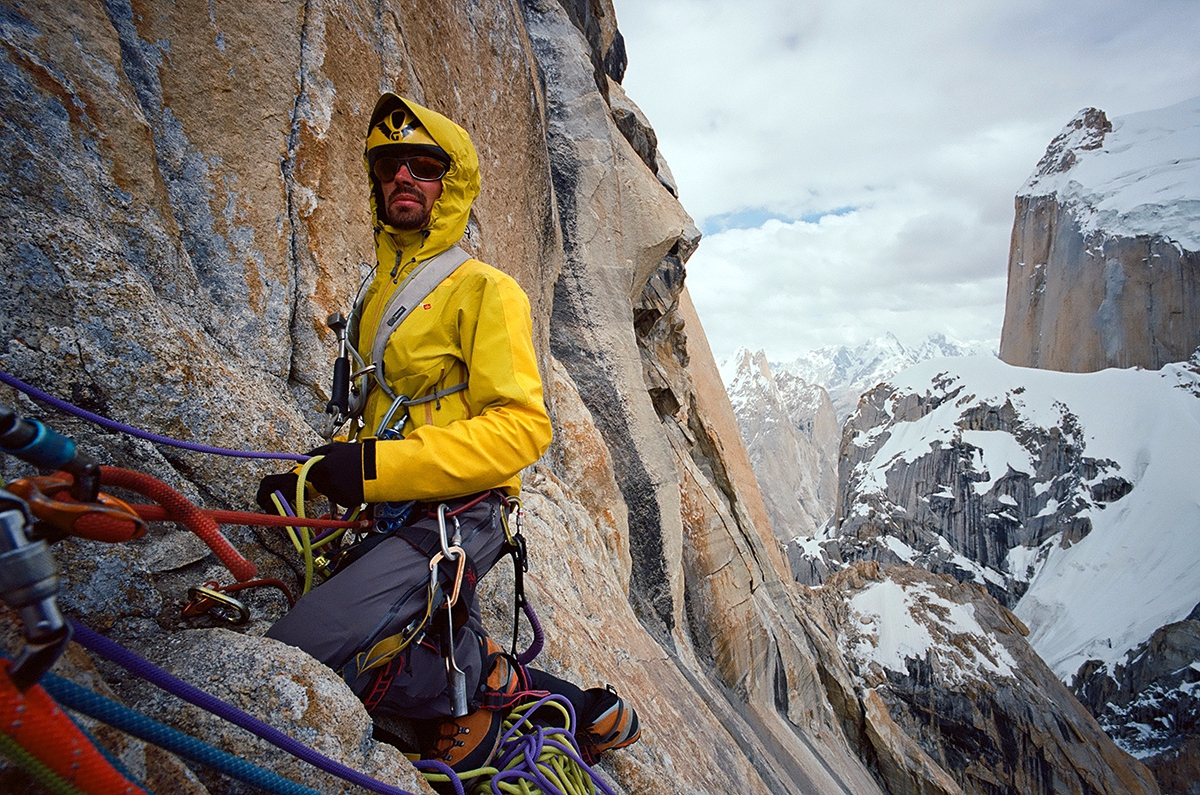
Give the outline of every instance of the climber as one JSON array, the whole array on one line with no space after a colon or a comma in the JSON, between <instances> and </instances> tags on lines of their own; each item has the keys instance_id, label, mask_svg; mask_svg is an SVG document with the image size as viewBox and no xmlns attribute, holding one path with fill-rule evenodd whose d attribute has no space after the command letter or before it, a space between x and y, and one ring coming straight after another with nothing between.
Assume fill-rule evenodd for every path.
<instances>
[{"instance_id":1,"label":"climber","mask_svg":"<svg viewBox=\"0 0 1200 795\"><path fill-rule=\"evenodd\" d=\"M640 732L635 711L609 688L582 689L543 672L521 666L490 639L482 624L475 585L506 551L508 503L520 490L519 472L536 461L548 447L552 435L533 346L530 301L514 279L458 249L480 182L477 154L467 132L448 118L392 93L383 94L372 113L365 149L377 258L375 276L350 317L348 341L365 364L374 366L360 403L360 431L309 452L323 457L308 471L308 483L333 503L352 508L366 502L398 528L354 549L355 559L306 595L266 635L298 647L340 673L374 717L399 717L414 723L424 758L437 758L460 772L486 765L496 747L504 713L516 691L547 690L570 699L578 717L577 740L587 756L636 742ZM263 478L257 501L273 512L272 494L295 495L298 475L296 471ZM422 278L433 281L413 299L406 292Z\"/></svg>"}]
</instances>

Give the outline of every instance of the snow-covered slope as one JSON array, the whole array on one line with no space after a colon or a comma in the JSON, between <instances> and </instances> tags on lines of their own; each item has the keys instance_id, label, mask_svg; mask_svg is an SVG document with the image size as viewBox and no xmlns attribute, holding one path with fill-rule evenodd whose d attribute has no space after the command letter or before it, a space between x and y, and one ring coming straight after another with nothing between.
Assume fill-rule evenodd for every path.
<instances>
[{"instance_id":1,"label":"snow-covered slope","mask_svg":"<svg viewBox=\"0 0 1200 795\"><path fill-rule=\"evenodd\" d=\"M1200 251L1200 96L1170 107L1118 117L1111 122L1111 130L1096 129L1083 117L1093 109L1083 110L1057 139L1018 195L1024 196L1057 196L1060 203L1074 211L1085 234L1100 230L1106 235L1132 238L1141 235L1156 235L1169 238L1187 250Z\"/></svg>"},{"instance_id":2,"label":"snow-covered slope","mask_svg":"<svg viewBox=\"0 0 1200 795\"><path fill-rule=\"evenodd\" d=\"M990 578L1029 583L1016 604L1016 612L1031 628L1030 642L1060 678L1067 679L1088 659L1113 665L1162 625L1185 618L1200 600L1200 498L1200 377L1196 366L1172 365L1160 371L1120 370L1072 374L1011 367L990 356L926 362L894 375L882 409L885 416L856 432L853 443L872 452L849 473L853 494L843 498L844 517L872 514L872 528L899 527L925 504L944 512L980 510L984 500L992 499L992 522L983 517L990 538L955 539L956 553L975 559L981 582ZM953 449L964 458L957 482L911 482L904 473L920 460ZM1065 436L1086 474L1056 473L1034 441ZM1011 429L989 429L989 413L1002 414L1011 406ZM994 550L979 563L987 544L1007 539L1009 548L1002 561ZM1042 521L1060 511L1069 502L1070 510L1058 530ZM905 548L911 539L880 540L892 550Z\"/></svg>"},{"instance_id":3,"label":"snow-covered slope","mask_svg":"<svg viewBox=\"0 0 1200 795\"><path fill-rule=\"evenodd\" d=\"M827 346L807 353L790 362L771 363L772 372L789 372L808 383L823 386L830 394L839 422L853 411L860 396L868 390L903 369L929 359L995 353L995 342L977 342L961 343L939 334L932 335L916 345L906 346L891 332L851 348L846 346Z\"/></svg>"}]
</instances>

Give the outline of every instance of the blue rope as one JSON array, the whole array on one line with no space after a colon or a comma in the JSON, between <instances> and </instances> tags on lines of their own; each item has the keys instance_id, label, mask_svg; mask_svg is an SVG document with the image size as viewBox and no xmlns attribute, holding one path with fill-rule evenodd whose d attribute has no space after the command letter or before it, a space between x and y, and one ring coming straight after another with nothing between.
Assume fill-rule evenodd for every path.
<instances>
[{"instance_id":1,"label":"blue rope","mask_svg":"<svg viewBox=\"0 0 1200 795\"><path fill-rule=\"evenodd\" d=\"M360 787L384 795L414 795L408 791L375 779L327 757L304 745L283 732L164 671L143 658L75 620L71 619L75 641L87 649L124 668L133 674L180 698L243 728L310 764Z\"/></svg>"},{"instance_id":2,"label":"blue rope","mask_svg":"<svg viewBox=\"0 0 1200 795\"><path fill-rule=\"evenodd\" d=\"M149 795L156 795L144 782L135 777L121 761L110 750L100 743L96 739L81 723L74 715L66 713L68 718L72 721L80 732L88 741L108 762L114 769L132 783L140 787Z\"/></svg>"},{"instance_id":3,"label":"blue rope","mask_svg":"<svg viewBox=\"0 0 1200 795\"><path fill-rule=\"evenodd\" d=\"M49 672L39 681L56 701L67 707L190 760L207 765L232 778L257 787L274 795L321 795L316 791L263 769L147 717L129 708Z\"/></svg>"}]
</instances>

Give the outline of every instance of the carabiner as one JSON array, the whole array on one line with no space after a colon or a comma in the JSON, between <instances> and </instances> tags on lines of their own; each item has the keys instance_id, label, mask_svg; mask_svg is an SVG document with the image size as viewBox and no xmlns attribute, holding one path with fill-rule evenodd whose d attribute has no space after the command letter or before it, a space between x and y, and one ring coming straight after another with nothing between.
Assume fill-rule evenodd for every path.
<instances>
[{"instance_id":1,"label":"carabiner","mask_svg":"<svg viewBox=\"0 0 1200 795\"><path fill-rule=\"evenodd\" d=\"M381 439L387 439L402 438L401 431L392 427L397 410L403 407L410 401L406 395L398 395L392 402L377 428L375 436ZM405 421L407 421L407 408L403 417L400 421L400 428L402 429Z\"/></svg>"},{"instance_id":2,"label":"carabiner","mask_svg":"<svg viewBox=\"0 0 1200 795\"><path fill-rule=\"evenodd\" d=\"M461 527L456 516L454 517L455 525L455 532L452 542L448 536L446 524L446 515L448 508L447 503L440 503L437 510L440 543L443 556L450 561L457 561L461 551ZM452 552L457 549L457 553Z\"/></svg>"},{"instance_id":3,"label":"carabiner","mask_svg":"<svg viewBox=\"0 0 1200 795\"><path fill-rule=\"evenodd\" d=\"M221 619L233 625L243 625L250 619L249 609L240 600L220 591L217 581L207 581L204 585L191 587L188 591L189 602L182 611L184 616L193 617L212 611Z\"/></svg>"},{"instance_id":4,"label":"carabiner","mask_svg":"<svg viewBox=\"0 0 1200 795\"><path fill-rule=\"evenodd\" d=\"M6 488L26 502L33 516L63 533L101 542L121 542L139 538L147 532L146 522L124 501L103 493L98 493L96 502L77 502L72 499L62 500L55 498L61 493L69 490L74 482L72 476L64 472L57 472L50 475L25 478L9 483Z\"/></svg>"}]
</instances>

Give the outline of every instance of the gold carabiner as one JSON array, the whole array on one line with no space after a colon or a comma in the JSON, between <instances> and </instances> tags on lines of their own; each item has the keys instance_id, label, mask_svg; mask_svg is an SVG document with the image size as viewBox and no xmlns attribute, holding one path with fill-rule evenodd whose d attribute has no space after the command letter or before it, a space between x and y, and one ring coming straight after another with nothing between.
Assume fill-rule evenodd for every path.
<instances>
[{"instance_id":1,"label":"gold carabiner","mask_svg":"<svg viewBox=\"0 0 1200 795\"><path fill-rule=\"evenodd\" d=\"M239 600L218 590L216 581L209 581L203 585L190 587L188 591L189 602L182 611L184 616L193 617L212 611L221 619L233 625L243 625L250 619L249 609Z\"/></svg>"}]
</instances>

